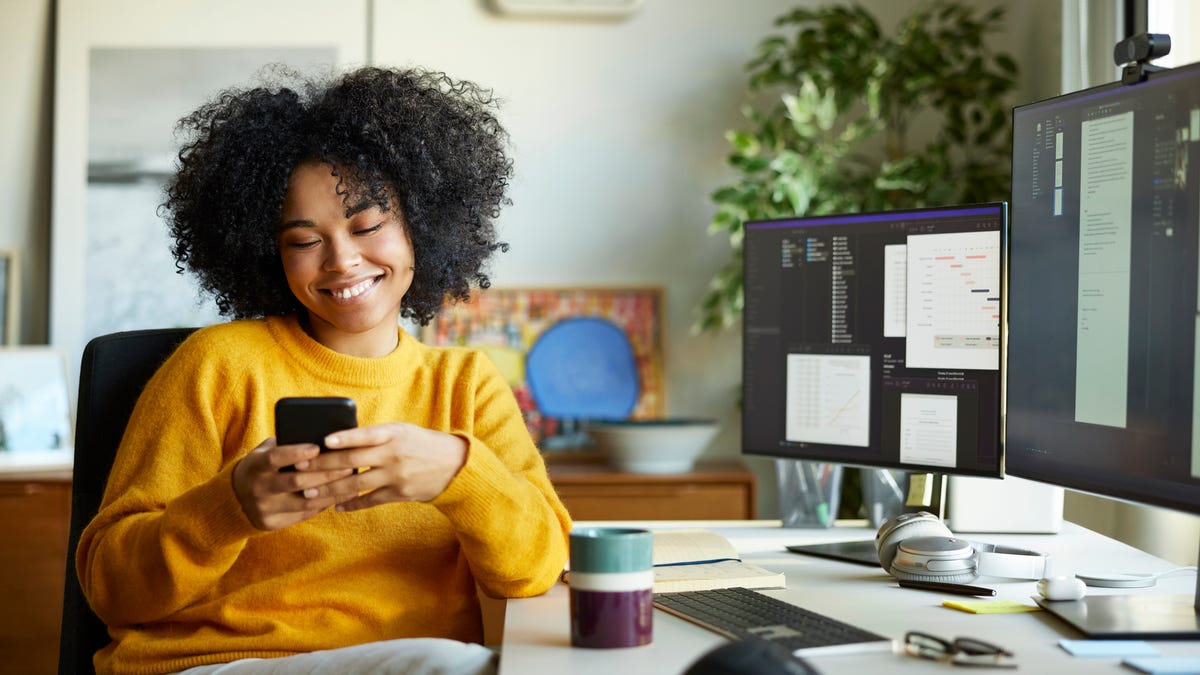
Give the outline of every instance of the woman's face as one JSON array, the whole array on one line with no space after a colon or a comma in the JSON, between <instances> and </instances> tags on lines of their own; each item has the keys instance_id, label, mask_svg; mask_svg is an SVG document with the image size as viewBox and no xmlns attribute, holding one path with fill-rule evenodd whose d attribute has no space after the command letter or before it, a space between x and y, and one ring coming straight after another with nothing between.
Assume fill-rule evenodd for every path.
<instances>
[{"instance_id":1,"label":"woman's face","mask_svg":"<svg viewBox=\"0 0 1200 675\"><path fill-rule=\"evenodd\" d=\"M338 352L359 356L382 356L395 348L401 301L413 281L414 251L398 207L385 211L370 203L346 205L337 190L338 180L327 163L310 162L299 165L291 175L282 210L281 224L277 239L284 271L291 290L308 311L311 334L317 341Z\"/></svg>"}]
</instances>

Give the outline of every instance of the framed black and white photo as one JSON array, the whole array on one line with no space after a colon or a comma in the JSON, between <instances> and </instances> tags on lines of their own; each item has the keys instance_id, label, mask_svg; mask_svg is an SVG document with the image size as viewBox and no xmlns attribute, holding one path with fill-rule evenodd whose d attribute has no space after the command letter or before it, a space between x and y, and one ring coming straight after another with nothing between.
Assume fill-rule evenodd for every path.
<instances>
[{"instance_id":1,"label":"framed black and white photo","mask_svg":"<svg viewBox=\"0 0 1200 675\"><path fill-rule=\"evenodd\" d=\"M37 346L20 347L0 347L0 455L59 453L71 454L73 441L72 426L68 398L64 358L61 351L53 348Z\"/></svg>"},{"instance_id":2,"label":"framed black and white photo","mask_svg":"<svg viewBox=\"0 0 1200 675\"><path fill-rule=\"evenodd\" d=\"M323 74L366 62L367 0L331 3L324 0L218 0L201 3L145 3L138 0L62 0L58 6L56 61L50 299L50 341L67 356L69 381L73 383L84 346L93 337L122 330L205 325L221 320L212 300L202 296L191 275L179 275L170 252L167 225L157 210L165 200L164 183L173 171L181 140L175 134L177 121L226 88L253 86L277 73L276 63L301 74Z\"/></svg>"}]
</instances>

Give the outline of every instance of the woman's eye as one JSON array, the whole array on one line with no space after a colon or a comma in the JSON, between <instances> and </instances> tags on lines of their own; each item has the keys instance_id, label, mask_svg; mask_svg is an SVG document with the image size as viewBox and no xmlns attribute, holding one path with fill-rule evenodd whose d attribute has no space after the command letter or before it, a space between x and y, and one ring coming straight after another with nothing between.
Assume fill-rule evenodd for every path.
<instances>
[{"instance_id":1,"label":"woman's eye","mask_svg":"<svg viewBox=\"0 0 1200 675\"><path fill-rule=\"evenodd\" d=\"M317 240L308 240L306 241L291 242L287 244L290 248L302 250L311 248L315 246L319 243Z\"/></svg>"},{"instance_id":2,"label":"woman's eye","mask_svg":"<svg viewBox=\"0 0 1200 675\"><path fill-rule=\"evenodd\" d=\"M356 231L355 234L360 235L368 235L377 232L383 228L384 223L380 223L376 225L368 228L361 229Z\"/></svg>"}]
</instances>

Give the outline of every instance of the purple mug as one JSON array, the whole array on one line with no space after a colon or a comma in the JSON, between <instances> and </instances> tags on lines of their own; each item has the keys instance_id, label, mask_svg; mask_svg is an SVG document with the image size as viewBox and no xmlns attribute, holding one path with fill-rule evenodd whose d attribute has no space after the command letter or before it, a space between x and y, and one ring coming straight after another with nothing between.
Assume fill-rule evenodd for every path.
<instances>
[{"instance_id":1,"label":"purple mug","mask_svg":"<svg viewBox=\"0 0 1200 675\"><path fill-rule=\"evenodd\" d=\"M589 648L620 648L648 645L652 639L653 599L652 534L645 530L618 528L582 528L570 533L570 609L572 646Z\"/></svg>"}]
</instances>

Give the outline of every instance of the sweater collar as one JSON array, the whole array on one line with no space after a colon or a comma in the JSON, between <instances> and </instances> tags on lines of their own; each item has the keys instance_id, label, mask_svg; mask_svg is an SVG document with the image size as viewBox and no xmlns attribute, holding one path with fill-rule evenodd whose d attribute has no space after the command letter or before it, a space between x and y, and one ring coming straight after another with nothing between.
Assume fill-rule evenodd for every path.
<instances>
[{"instance_id":1,"label":"sweater collar","mask_svg":"<svg viewBox=\"0 0 1200 675\"><path fill-rule=\"evenodd\" d=\"M397 347L389 354L379 357L358 357L342 354L322 345L305 332L295 316L273 316L266 319L268 330L281 349L300 366L320 379L347 386L383 387L392 386L403 380L411 379L411 372L420 360L419 354L423 345L397 325L398 337Z\"/></svg>"}]
</instances>

